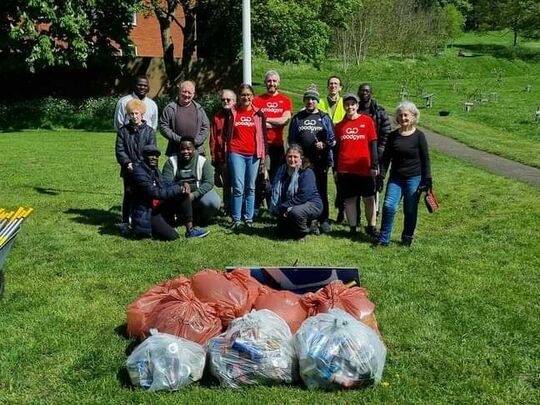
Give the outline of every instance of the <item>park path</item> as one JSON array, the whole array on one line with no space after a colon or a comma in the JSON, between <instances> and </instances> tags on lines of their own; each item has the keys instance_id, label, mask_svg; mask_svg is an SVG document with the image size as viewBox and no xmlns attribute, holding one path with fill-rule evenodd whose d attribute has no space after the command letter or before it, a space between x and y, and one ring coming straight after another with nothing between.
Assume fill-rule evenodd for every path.
<instances>
[{"instance_id":1,"label":"park path","mask_svg":"<svg viewBox=\"0 0 540 405\"><path fill-rule=\"evenodd\" d=\"M437 149L442 153L460 158L480 167L505 177L518 180L540 188L540 169L529 166L492 154L469 147L451 138L439 134L425 128L420 128L426 135L429 146Z\"/></svg>"}]
</instances>

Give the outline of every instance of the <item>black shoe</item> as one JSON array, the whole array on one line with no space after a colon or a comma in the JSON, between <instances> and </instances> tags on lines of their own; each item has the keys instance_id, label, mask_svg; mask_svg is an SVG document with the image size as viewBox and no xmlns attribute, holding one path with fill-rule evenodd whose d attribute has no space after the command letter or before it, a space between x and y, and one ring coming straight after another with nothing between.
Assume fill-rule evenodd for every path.
<instances>
[{"instance_id":1,"label":"black shoe","mask_svg":"<svg viewBox=\"0 0 540 405\"><path fill-rule=\"evenodd\" d=\"M379 236L379 231L377 230L375 226L366 226L365 229L366 234L371 237L376 238Z\"/></svg>"},{"instance_id":2,"label":"black shoe","mask_svg":"<svg viewBox=\"0 0 540 405\"><path fill-rule=\"evenodd\" d=\"M372 242L371 246L374 248L381 247L388 247L389 245L388 243L384 243L381 241L377 239L376 239Z\"/></svg>"},{"instance_id":3,"label":"black shoe","mask_svg":"<svg viewBox=\"0 0 540 405\"><path fill-rule=\"evenodd\" d=\"M351 226L349 232L349 233L351 236L355 236L357 234L357 230L356 226Z\"/></svg>"},{"instance_id":4,"label":"black shoe","mask_svg":"<svg viewBox=\"0 0 540 405\"><path fill-rule=\"evenodd\" d=\"M412 243L412 239L404 239L401 241L401 245L405 247L410 247Z\"/></svg>"}]
</instances>

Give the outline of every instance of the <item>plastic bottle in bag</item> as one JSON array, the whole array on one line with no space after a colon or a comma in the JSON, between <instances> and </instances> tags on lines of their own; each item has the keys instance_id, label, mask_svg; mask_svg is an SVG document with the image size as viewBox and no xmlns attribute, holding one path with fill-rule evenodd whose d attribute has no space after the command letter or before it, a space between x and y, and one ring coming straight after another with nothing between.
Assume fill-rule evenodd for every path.
<instances>
[{"instance_id":1,"label":"plastic bottle in bag","mask_svg":"<svg viewBox=\"0 0 540 405\"><path fill-rule=\"evenodd\" d=\"M133 385L141 387L146 390L153 391L164 390L173 391L200 379L204 370L206 353L202 346L196 343L176 336L158 332L152 328L151 336L139 345L127 359L126 366Z\"/></svg>"},{"instance_id":2,"label":"plastic bottle in bag","mask_svg":"<svg viewBox=\"0 0 540 405\"><path fill-rule=\"evenodd\" d=\"M331 309L326 313L322 313L306 319L294 337L294 345L299 361L300 377L308 388L313 389L320 388L330 390L342 388L353 388L371 385L380 382L384 366L386 354L386 349L379 337L373 330L341 309Z\"/></svg>"}]
</instances>

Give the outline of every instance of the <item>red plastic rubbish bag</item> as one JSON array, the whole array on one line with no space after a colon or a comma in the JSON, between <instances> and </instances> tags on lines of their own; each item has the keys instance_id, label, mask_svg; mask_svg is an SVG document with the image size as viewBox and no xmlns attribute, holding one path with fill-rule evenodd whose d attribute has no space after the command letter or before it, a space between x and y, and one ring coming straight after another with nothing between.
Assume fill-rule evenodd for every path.
<instances>
[{"instance_id":1,"label":"red plastic rubbish bag","mask_svg":"<svg viewBox=\"0 0 540 405\"><path fill-rule=\"evenodd\" d=\"M236 284L246 289L248 293L249 306L251 310L253 305L259 296L262 290L266 288L259 281L252 277L249 270L242 268L237 268L232 271L224 274L225 276Z\"/></svg>"},{"instance_id":2,"label":"red plastic rubbish bag","mask_svg":"<svg viewBox=\"0 0 540 405\"><path fill-rule=\"evenodd\" d=\"M254 309L258 310L267 309L273 312L282 318L287 323L291 330L292 335L299 329L303 322L308 316L312 315L316 312L313 307L309 308L306 304L303 303L302 296L296 294L290 291L282 290L281 291L265 288L259 296L254 305Z\"/></svg>"},{"instance_id":3,"label":"red plastic rubbish bag","mask_svg":"<svg viewBox=\"0 0 540 405\"><path fill-rule=\"evenodd\" d=\"M228 278L224 272L219 272L208 269L204 269L191 277L191 285L196 297L203 302L211 304L215 307L216 311L224 326L227 327L232 320L248 313L251 308L247 289L239 285Z\"/></svg>"},{"instance_id":4,"label":"red plastic rubbish bag","mask_svg":"<svg viewBox=\"0 0 540 405\"><path fill-rule=\"evenodd\" d=\"M143 339L150 335L148 333L149 328L147 324L149 315L159 302L166 297L172 288L176 288L184 284L189 284L190 280L182 276L177 277L177 278L163 282L151 288L129 305L127 311L127 332L130 337L135 337Z\"/></svg>"},{"instance_id":5,"label":"red plastic rubbish bag","mask_svg":"<svg viewBox=\"0 0 540 405\"><path fill-rule=\"evenodd\" d=\"M325 313L332 308L338 308L345 311L371 328L380 336L381 336L376 319L374 314L375 306L369 299L367 289L360 287L353 287L349 288L340 281L334 281L320 290L315 294L317 303L317 313Z\"/></svg>"},{"instance_id":6,"label":"red plastic rubbish bag","mask_svg":"<svg viewBox=\"0 0 540 405\"><path fill-rule=\"evenodd\" d=\"M181 337L203 345L211 338L221 333L222 329L222 324L213 306L202 302L196 298L188 283L177 288L170 290L167 297L160 302L154 309L150 315L148 321L149 328L155 328L161 333L166 333Z\"/></svg>"}]
</instances>

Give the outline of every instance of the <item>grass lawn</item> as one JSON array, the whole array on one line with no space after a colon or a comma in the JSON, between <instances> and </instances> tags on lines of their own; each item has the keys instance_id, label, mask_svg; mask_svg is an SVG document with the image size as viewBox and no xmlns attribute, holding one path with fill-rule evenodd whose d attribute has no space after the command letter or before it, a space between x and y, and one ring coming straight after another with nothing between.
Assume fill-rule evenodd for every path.
<instances>
[{"instance_id":1,"label":"grass lawn","mask_svg":"<svg viewBox=\"0 0 540 405\"><path fill-rule=\"evenodd\" d=\"M360 83L371 82L374 90L374 96L391 114L399 102L401 85L405 85L408 90L408 97L421 108L421 124L473 147L540 168L540 156L538 145L540 138L540 122L535 121L535 113L540 106L540 41L523 42L518 48L513 48L508 34L493 33L486 35L466 34L440 56L423 56L415 58L403 58L390 56L369 58L359 66L351 65L346 69L336 60L327 60L319 71L308 65L281 64L271 61L257 61L253 77L259 92L263 92L262 75L269 69L277 69L281 74L283 91L291 96L295 102L296 111L301 107L302 95L310 83L315 83L322 94L326 94L326 78L332 74L338 74L344 82L345 91L356 92ZM422 92L434 94L434 104L432 109L424 108L425 100L421 96ZM464 101L473 100L475 105L471 112L464 112ZM474 57L457 57L458 49L464 49ZM441 110L450 111L449 117L438 116ZM525 90L530 85L530 91Z\"/></svg>"},{"instance_id":2,"label":"grass lawn","mask_svg":"<svg viewBox=\"0 0 540 405\"><path fill-rule=\"evenodd\" d=\"M0 135L1 160L0 205L9 209L22 205L35 207L35 212L25 224L5 264L6 291L0 307L0 403L360 403L537 403L540 384L540 321L540 286L539 189L492 175L463 162L432 151L434 181L443 209L433 216L421 207L416 243L409 249L395 245L374 251L365 240L350 241L344 228L337 228L331 235L310 238L305 244L273 240L268 219L256 224L253 234L228 235L222 222L212 225L209 237L199 240L180 240L170 243L124 239L118 235L114 226L119 214L121 183L114 157L114 133L25 131ZM298 260L299 265L339 265L360 267L363 283L377 307L376 313L388 352L382 384L372 389L331 393L311 392L299 387L255 387L237 391L221 389L208 380L174 393L147 393L127 387L122 366L133 343L122 335L127 304L152 285L182 273L189 275L204 267L222 269L228 265L253 264L291 264ZM399 217L393 240L399 238L401 226Z\"/></svg>"}]
</instances>

